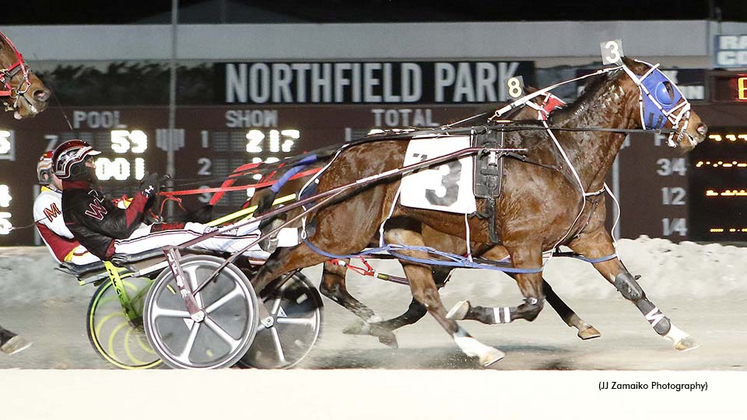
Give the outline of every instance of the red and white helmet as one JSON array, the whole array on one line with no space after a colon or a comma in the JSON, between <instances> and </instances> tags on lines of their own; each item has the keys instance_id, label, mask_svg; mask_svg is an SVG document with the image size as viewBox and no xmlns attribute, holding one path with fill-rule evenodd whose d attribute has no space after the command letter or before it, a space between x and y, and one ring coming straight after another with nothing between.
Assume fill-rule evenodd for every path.
<instances>
[{"instance_id":1,"label":"red and white helmet","mask_svg":"<svg viewBox=\"0 0 747 420\"><path fill-rule=\"evenodd\" d=\"M38 183L45 186L51 184L52 168L52 164L53 152L52 150L44 152L39 159L37 166Z\"/></svg>"},{"instance_id":2,"label":"red and white helmet","mask_svg":"<svg viewBox=\"0 0 747 420\"><path fill-rule=\"evenodd\" d=\"M87 142L77 139L67 141L56 148L53 154L53 167L56 175L59 179L68 180L75 180L86 179L90 177L85 165L86 157L100 154L101 152L94 150Z\"/></svg>"}]
</instances>

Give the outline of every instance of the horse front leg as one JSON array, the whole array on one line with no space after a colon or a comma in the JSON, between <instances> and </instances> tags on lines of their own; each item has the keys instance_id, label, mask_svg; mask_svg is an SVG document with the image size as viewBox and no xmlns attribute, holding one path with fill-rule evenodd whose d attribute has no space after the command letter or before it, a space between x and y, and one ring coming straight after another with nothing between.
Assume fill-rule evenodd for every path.
<instances>
[{"instance_id":1,"label":"horse front leg","mask_svg":"<svg viewBox=\"0 0 747 420\"><path fill-rule=\"evenodd\" d=\"M322 279L320 286L320 291L322 294L351 312L361 319L360 320L344 328L342 333L357 335L371 335L377 337L381 343L393 348L398 348L396 336L387 328L378 324L384 319L371 309L359 301L349 293L346 287L346 279L347 267L327 261L324 265ZM347 258L346 262L350 262Z\"/></svg>"},{"instance_id":2,"label":"horse front leg","mask_svg":"<svg viewBox=\"0 0 747 420\"><path fill-rule=\"evenodd\" d=\"M540 247L524 247L507 248L511 257L512 267L526 272L510 274L516 281L524 297L524 303L514 307L492 307L472 306L469 301L460 301L448 312L447 318L457 320L463 319L476 320L486 324L510 323L517 319L534 320L543 308L545 298L544 283L541 271L537 272L542 267L542 256Z\"/></svg>"},{"instance_id":3,"label":"horse front leg","mask_svg":"<svg viewBox=\"0 0 747 420\"><path fill-rule=\"evenodd\" d=\"M474 338L454 321L446 318L446 311L441 300L436 286L432 276L430 266L405 259L401 259L405 274L410 284L411 291L414 299L421 303L452 338L464 354L470 357L477 357L482 366L488 367L501 359L506 355L501 351L480 342ZM385 238L388 243L398 243L413 246L424 246L422 235L417 231L399 228L385 230ZM409 249L403 249L396 252L407 258L427 259L429 255L425 251Z\"/></svg>"},{"instance_id":4,"label":"horse front leg","mask_svg":"<svg viewBox=\"0 0 747 420\"><path fill-rule=\"evenodd\" d=\"M636 279L623 265L617 257L609 260L592 264L595 268L603 276L621 293L623 297L633 303L645 317L657 334L673 342L677 350L689 350L699 347L698 343L688 334L678 328L663 314L659 308L650 301ZM569 246L576 252L588 258L601 258L615 253L611 238L602 228L595 231L585 234L572 241Z\"/></svg>"}]
</instances>

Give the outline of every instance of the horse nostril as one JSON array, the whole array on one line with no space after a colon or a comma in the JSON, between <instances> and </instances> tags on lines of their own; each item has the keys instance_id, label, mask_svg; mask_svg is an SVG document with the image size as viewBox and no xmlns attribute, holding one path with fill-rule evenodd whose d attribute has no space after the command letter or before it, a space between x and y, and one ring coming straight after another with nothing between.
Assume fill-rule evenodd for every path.
<instances>
[{"instance_id":1,"label":"horse nostril","mask_svg":"<svg viewBox=\"0 0 747 420\"><path fill-rule=\"evenodd\" d=\"M41 89L34 91L33 96L36 100L43 102L47 101L49 98L51 94L49 90L47 89Z\"/></svg>"},{"instance_id":2,"label":"horse nostril","mask_svg":"<svg viewBox=\"0 0 747 420\"><path fill-rule=\"evenodd\" d=\"M705 136L706 132L707 134L708 129L707 125L703 123L700 123L697 128L696 130L700 135Z\"/></svg>"}]
</instances>

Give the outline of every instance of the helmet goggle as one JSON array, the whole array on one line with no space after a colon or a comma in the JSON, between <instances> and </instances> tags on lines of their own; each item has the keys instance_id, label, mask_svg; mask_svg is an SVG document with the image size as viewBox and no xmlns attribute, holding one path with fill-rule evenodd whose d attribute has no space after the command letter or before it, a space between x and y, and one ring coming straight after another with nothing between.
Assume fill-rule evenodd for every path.
<instances>
[{"instance_id":1,"label":"helmet goggle","mask_svg":"<svg viewBox=\"0 0 747 420\"><path fill-rule=\"evenodd\" d=\"M37 165L37 171L38 181L40 185L48 185L51 183L52 169L52 163L53 151L47 151L41 156Z\"/></svg>"}]
</instances>

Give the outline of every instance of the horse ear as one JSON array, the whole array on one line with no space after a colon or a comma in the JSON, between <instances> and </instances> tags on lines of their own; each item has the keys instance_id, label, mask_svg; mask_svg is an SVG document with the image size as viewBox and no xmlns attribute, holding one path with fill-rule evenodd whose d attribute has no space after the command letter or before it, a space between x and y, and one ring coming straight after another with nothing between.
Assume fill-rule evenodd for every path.
<instances>
[{"instance_id":1,"label":"horse ear","mask_svg":"<svg viewBox=\"0 0 747 420\"><path fill-rule=\"evenodd\" d=\"M626 56L623 56L622 59L623 64L630 68L636 68L638 64L635 60Z\"/></svg>"}]
</instances>

